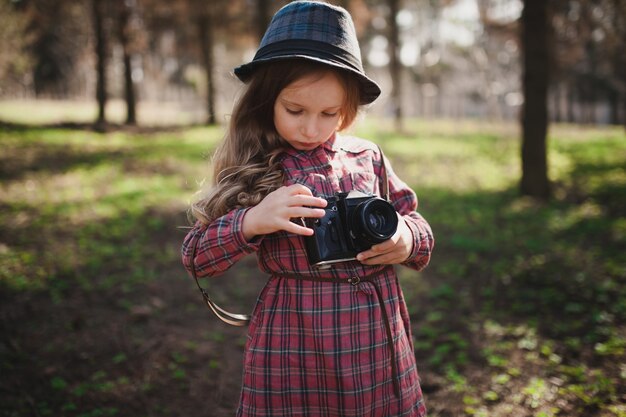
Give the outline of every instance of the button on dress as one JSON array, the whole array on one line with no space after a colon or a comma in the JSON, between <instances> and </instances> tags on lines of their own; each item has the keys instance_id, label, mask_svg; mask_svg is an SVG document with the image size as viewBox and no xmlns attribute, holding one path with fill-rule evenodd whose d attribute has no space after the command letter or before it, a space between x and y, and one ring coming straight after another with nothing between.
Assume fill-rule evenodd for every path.
<instances>
[{"instance_id":1,"label":"button on dress","mask_svg":"<svg viewBox=\"0 0 626 417\"><path fill-rule=\"evenodd\" d=\"M198 222L185 238L182 251L183 262L187 269L195 268L198 276L218 276L247 254L256 252L259 268L270 276L259 296L251 318L244 354L242 387L237 416L242 417L371 417L426 416L426 411L419 382L407 309L393 265L366 266L356 261L338 263L327 269L312 268L307 261L303 237L282 231L245 240L241 228L247 209L235 209L206 226ZM280 157L285 176L285 185L300 184L308 186L317 197L328 198L336 193L353 190L380 195L381 155L376 145L360 138L335 134L328 141L311 151L285 150ZM397 177L387 161L390 200L410 228L414 238L412 253L402 265L420 271L427 265L434 242L430 226L418 212L416 194ZM194 246L197 255L191 260Z\"/></svg>"}]
</instances>

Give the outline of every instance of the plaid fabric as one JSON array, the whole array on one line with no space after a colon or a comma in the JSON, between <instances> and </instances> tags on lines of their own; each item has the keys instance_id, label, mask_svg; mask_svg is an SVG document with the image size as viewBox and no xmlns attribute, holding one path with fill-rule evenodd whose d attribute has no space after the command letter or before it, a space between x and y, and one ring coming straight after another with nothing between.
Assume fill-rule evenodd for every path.
<instances>
[{"instance_id":1,"label":"plaid fabric","mask_svg":"<svg viewBox=\"0 0 626 417\"><path fill-rule=\"evenodd\" d=\"M282 41L296 39L317 41L336 46L343 49L358 58L360 66L361 57L355 30L352 20L345 10L326 3L303 1L301 2L294 2L279 10L274 16L259 46L260 49L268 45Z\"/></svg>"},{"instance_id":2,"label":"plaid fabric","mask_svg":"<svg viewBox=\"0 0 626 417\"><path fill-rule=\"evenodd\" d=\"M272 417L285 416L336 417L359 416L425 416L425 410L415 362L408 313L394 269L388 266L365 266L356 261L336 264L328 270L313 269L307 263L302 237L282 232L257 237L248 243L242 236L241 226L246 210L234 210L207 226L197 224L183 242L183 263L188 269L195 268L199 276L214 276L226 270L246 254L256 251L260 269L271 275L254 308L245 349L243 382L238 416ZM368 193L378 193L381 158L375 145L360 139L337 135L311 152L290 149L284 152L282 162L286 176L285 185L300 183L309 186L318 196L329 197L336 192L354 189ZM428 264L434 240L429 225L416 211L417 201L415 195L393 172L387 163L391 199L397 211L403 215L415 238L413 253L405 265L418 271ZM284 278L294 274L302 277L319 279L376 276L375 281L351 285ZM394 351L391 356L382 307L386 309ZM391 359L394 355L399 395L395 394ZM196 259L191 259L192 245L197 245Z\"/></svg>"}]
</instances>

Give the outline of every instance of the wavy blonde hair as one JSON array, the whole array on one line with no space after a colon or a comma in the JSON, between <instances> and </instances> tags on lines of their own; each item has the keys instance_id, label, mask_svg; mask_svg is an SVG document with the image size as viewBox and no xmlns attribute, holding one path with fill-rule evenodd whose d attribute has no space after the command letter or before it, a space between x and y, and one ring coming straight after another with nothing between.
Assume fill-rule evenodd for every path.
<instances>
[{"instance_id":1,"label":"wavy blonde hair","mask_svg":"<svg viewBox=\"0 0 626 417\"><path fill-rule=\"evenodd\" d=\"M314 76L321 78L328 72L334 72L344 88L345 94L338 130L344 130L354 122L358 112L361 94L358 82L355 77L345 71L320 63L300 59L278 61L267 63L256 69L248 83L246 90L235 105L225 136L212 157L212 166L213 174L209 191L191 206L191 215L206 225L233 209L253 206L257 204L268 194L283 185L283 174L278 157L283 150L290 145L278 135L274 125L274 104L281 91L294 82L305 77Z\"/></svg>"}]
</instances>

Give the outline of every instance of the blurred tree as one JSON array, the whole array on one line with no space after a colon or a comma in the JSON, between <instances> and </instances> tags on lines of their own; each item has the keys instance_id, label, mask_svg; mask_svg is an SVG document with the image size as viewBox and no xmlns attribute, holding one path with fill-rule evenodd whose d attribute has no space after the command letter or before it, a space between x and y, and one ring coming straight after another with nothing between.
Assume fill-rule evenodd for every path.
<instances>
[{"instance_id":1,"label":"blurred tree","mask_svg":"<svg viewBox=\"0 0 626 417\"><path fill-rule=\"evenodd\" d=\"M397 131L403 131L403 118L401 92L401 86L402 68L399 56L400 47L399 30L397 19L398 13L402 6L400 0L387 0L387 5L389 10L388 21L388 36L389 70L392 83L391 97L395 127Z\"/></svg>"},{"instance_id":2,"label":"blurred tree","mask_svg":"<svg viewBox=\"0 0 626 417\"><path fill-rule=\"evenodd\" d=\"M25 85L27 80L24 80L24 74L28 73L31 63L30 56L26 53L26 49L29 39L25 37L25 34L28 22L25 15L14 7L19 2L14 2L0 1L0 94L10 91L15 89L15 84Z\"/></svg>"},{"instance_id":3,"label":"blurred tree","mask_svg":"<svg viewBox=\"0 0 626 417\"><path fill-rule=\"evenodd\" d=\"M106 67L107 69L107 47L108 41L105 29L104 0L92 0L93 24L95 39L96 65L96 98L98 105L98 115L95 125L97 130L103 130L106 120L107 86Z\"/></svg>"},{"instance_id":4,"label":"blurred tree","mask_svg":"<svg viewBox=\"0 0 626 417\"><path fill-rule=\"evenodd\" d=\"M611 52L612 57L611 62L612 70L614 78L614 88L610 95L610 102L612 103L611 122L614 124L622 123L626 129L626 56L623 49L626 44L626 3L622 0L612 0L611 4L613 11L611 18L614 31L610 35L610 39L612 47ZM621 109L621 121L620 118L620 107Z\"/></svg>"},{"instance_id":5,"label":"blurred tree","mask_svg":"<svg viewBox=\"0 0 626 417\"><path fill-rule=\"evenodd\" d=\"M207 114L205 122L212 124L217 122L217 108L218 85L215 81L216 63L215 52L218 47L231 53L240 50L243 44L249 45L251 38L257 36L250 19L254 9L250 10L248 0L214 0L210 2L202 0L140 0L144 11L145 27L149 34L148 51L151 70L167 84L192 88L203 97ZM222 58L228 56L223 53Z\"/></svg>"},{"instance_id":6,"label":"blurred tree","mask_svg":"<svg viewBox=\"0 0 626 417\"><path fill-rule=\"evenodd\" d=\"M214 73L215 21L214 10L215 6L214 2L207 3L201 0L194 0L192 9L196 18L196 23L198 30L198 36L202 62L206 77L206 100L207 124L212 125L216 124L215 96Z\"/></svg>"},{"instance_id":7,"label":"blurred tree","mask_svg":"<svg viewBox=\"0 0 626 417\"><path fill-rule=\"evenodd\" d=\"M124 80L124 94L127 111L126 124L133 125L137 124L136 111L136 91L133 78L133 64L132 59L135 52L138 48L138 41L139 35L136 20L133 16L137 14L135 0L118 0L116 4L117 8L117 16L118 20L117 24L118 38L122 48L122 53Z\"/></svg>"},{"instance_id":8,"label":"blurred tree","mask_svg":"<svg viewBox=\"0 0 626 417\"><path fill-rule=\"evenodd\" d=\"M265 31L269 24L271 19L270 0L256 0L256 22L255 26L257 31L258 40L260 41L264 35Z\"/></svg>"},{"instance_id":9,"label":"blurred tree","mask_svg":"<svg viewBox=\"0 0 626 417\"><path fill-rule=\"evenodd\" d=\"M20 0L20 4L29 22L26 33L30 40L29 49L34 61L33 74L33 82L36 96L69 97L81 89L78 66L88 44L90 26L86 17L88 12L82 0Z\"/></svg>"},{"instance_id":10,"label":"blurred tree","mask_svg":"<svg viewBox=\"0 0 626 417\"><path fill-rule=\"evenodd\" d=\"M521 152L522 168L521 193L540 199L549 199L551 192L547 172L546 140L548 124L547 93L549 80L549 45L550 31L548 7L547 3L534 0L525 0L521 20L521 41L523 52L523 83L524 101L522 113L522 148Z\"/></svg>"},{"instance_id":11,"label":"blurred tree","mask_svg":"<svg viewBox=\"0 0 626 417\"><path fill-rule=\"evenodd\" d=\"M626 40L626 2L618 0L556 0L550 3L554 33L553 74L552 91L555 120L565 120L572 122L595 123L599 121L618 124L626 111L626 76L623 70L626 64L623 52Z\"/></svg>"},{"instance_id":12,"label":"blurred tree","mask_svg":"<svg viewBox=\"0 0 626 417\"><path fill-rule=\"evenodd\" d=\"M471 47L476 58L475 63L479 70L475 76L481 77L483 86L482 96L487 105L488 117L501 120L506 109L506 94L519 91L520 81L520 71L518 55L519 47L519 18L514 18L494 15L494 9L503 5L491 0L477 0L479 19L482 26L482 33Z\"/></svg>"}]
</instances>

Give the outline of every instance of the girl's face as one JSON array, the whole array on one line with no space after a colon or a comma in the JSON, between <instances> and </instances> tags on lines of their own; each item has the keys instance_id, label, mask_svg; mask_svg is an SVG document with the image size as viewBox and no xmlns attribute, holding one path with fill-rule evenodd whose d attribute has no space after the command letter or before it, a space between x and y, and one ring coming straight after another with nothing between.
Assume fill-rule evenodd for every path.
<instances>
[{"instance_id":1,"label":"girl's face","mask_svg":"<svg viewBox=\"0 0 626 417\"><path fill-rule=\"evenodd\" d=\"M345 93L343 86L333 72L328 71L321 75L312 75L304 77L290 84L279 93L274 105L274 124L278 134L297 150L312 150L328 140L337 129L341 120L341 111L344 105Z\"/></svg>"}]
</instances>

